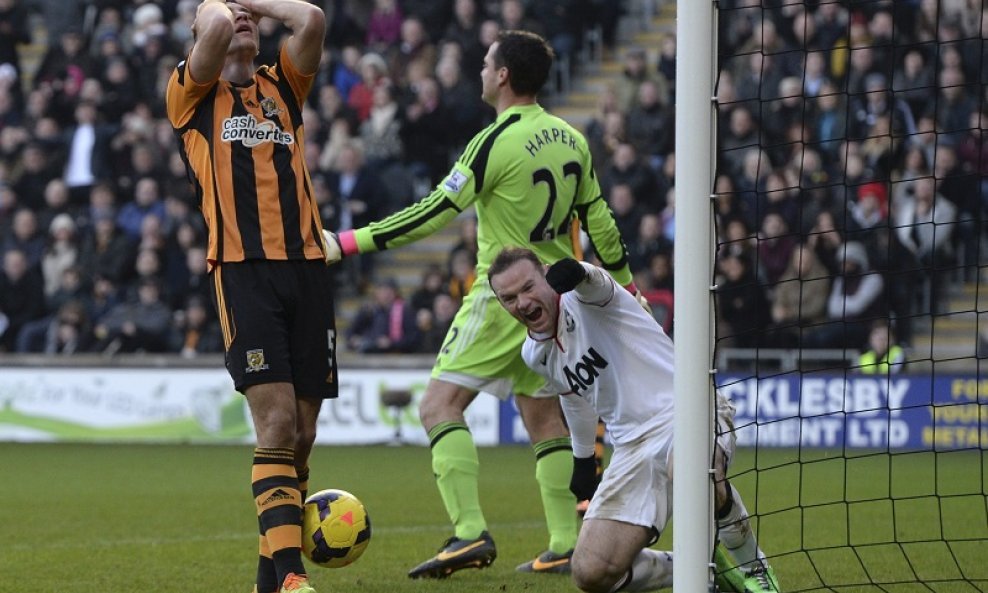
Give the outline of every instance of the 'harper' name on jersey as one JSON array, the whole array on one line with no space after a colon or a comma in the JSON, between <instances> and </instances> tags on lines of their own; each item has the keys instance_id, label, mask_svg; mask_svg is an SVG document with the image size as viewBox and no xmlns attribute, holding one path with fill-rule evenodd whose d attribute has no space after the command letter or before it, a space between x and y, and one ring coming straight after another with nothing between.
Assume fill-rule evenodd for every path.
<instances>
[{"instance_id":1,"label":"'harper' name on jersey","mask_svg":"<svg viewBox=\"0 0 988 593\"><path fill-rule=\"evenodd\" d=\"M573 151L577 150L576 138L564 129L553 127L551 128L544 128L536 132L532 138L525 144L525 148L529 153L534 158L540 149L549 144L557 143L568 144Z\"/></svg>"}]
</instances>

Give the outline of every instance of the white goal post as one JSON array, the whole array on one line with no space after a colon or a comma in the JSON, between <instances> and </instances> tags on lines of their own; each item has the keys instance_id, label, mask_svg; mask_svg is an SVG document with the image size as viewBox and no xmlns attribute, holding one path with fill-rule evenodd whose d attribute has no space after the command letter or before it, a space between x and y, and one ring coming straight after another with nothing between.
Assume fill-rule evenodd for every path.
<instances>
[{"instance_id":1,"label":"white goal post","mask_svg":"<svg viewBox=\"0 0 988 593\"><path fill-rule=\"evenodd\" d=\"M711 1L695 0L679 3L677 7L676 109L675 114L676 204L674 266L675 274L675 417L673 499L673 548L675 563L673 590L683 592L698 593L707 591L711 581L710 563L714 537L712 480L709 471L712 464L713 401L712 353L714 320L711 289L713 247L711 205L715 159L715 106L714 102L716 23L714 5Z\"/></svg>"}]
</instances>

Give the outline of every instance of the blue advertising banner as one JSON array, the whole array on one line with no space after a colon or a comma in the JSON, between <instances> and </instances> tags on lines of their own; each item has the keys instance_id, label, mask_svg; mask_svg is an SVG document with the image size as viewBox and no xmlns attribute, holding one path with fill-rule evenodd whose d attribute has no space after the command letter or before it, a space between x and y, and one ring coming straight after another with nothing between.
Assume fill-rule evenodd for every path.
<instances>
[{"instance_id":1,"label":"blue advertising banner","mask_svg":"<svg viewBox=\"0 0 988 593\"><path fill-rule=\"evenodd\" d=\"M988 448L988 379L959 375L937 377L904 375L825 375L809 374L755 379L749 376L719 374L716 379L721 392L736 406L735 424L739 446L785 446L944 450L970 448Z\"/></svg>"},{"instance_id":2,"label":"blue advertising banner","mask_svg":"<svg viewBox=\"0 0 988 593\"><path fill-rule=\"evenodd\" d=\"M890 376L809 374L761 378L732 374L719 374L716 379L721 391L736 407L735 424L739 446L780 447L863 448L923 450L947 450L969 448L988 448L988 380L974 375L952 375L936 377L903 374ZM513 400L499 402L499 443L504 444L528 444L528 438Z\"/></svg>"}]
</instances>

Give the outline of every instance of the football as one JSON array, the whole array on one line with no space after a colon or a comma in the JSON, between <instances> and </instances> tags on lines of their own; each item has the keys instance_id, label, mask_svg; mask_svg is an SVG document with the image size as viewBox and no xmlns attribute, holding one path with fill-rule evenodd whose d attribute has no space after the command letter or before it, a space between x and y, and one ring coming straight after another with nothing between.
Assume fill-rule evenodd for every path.
<instances>
[{"instance_id":1,"label":"football","mask_svg":"<svg viewBox=\"0 0 988 593\"><path fill-rule=\"evenodd\" d=\"M357 498L348 492L336 489L325 489L310 495L306 500L303 507L302 548L307 558L317 565L330 568L337 568L346 566L357 560L367 548L371 533L371 523L364 506Z\"/></svg>"}]
</instances>

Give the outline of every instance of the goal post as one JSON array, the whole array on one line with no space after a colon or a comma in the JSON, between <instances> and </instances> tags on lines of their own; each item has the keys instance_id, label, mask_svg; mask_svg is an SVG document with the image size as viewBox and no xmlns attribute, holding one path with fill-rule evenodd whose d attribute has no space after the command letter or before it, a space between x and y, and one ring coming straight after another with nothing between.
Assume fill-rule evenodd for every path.
<instances>
[{"instance_id":1,"label":"goal post","mask_svg":"<svg viewBox=\"0 0 988 593\"><path fill-rule=\"evenodd\" d=\"M715 157L714 146L716 109L714 104L716 21L713 2L699 0L679 3L677 9L677 39L675 175L677 200L675 226L676 246L674 254L676 327L674 388L675 392L673 490L673 550L675 561L673 590L696 593L707 591L711 580L710 562L714 537L712 480L709 471L712 465L713 397L711 365L713 349L714 312L711 290L714 240L711 227L711 200Z\"/></svg>"}]
</instances>

